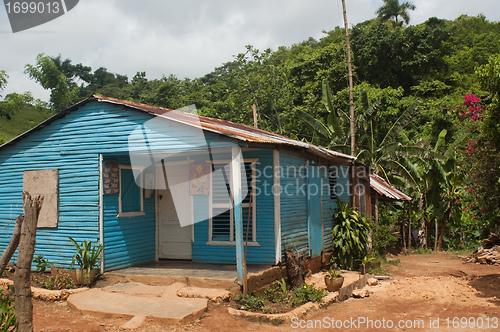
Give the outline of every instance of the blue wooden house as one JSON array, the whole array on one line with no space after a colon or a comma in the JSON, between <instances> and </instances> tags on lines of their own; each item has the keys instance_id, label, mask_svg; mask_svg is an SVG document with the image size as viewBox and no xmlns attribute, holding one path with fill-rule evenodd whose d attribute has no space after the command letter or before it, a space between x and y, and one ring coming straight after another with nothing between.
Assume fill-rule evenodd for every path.
<instances>
[{"instance_id":1,"label":"blue wooden house","mask_svg":"<svg viewBox=\"0 0 500 332\"><path fill-rule=\"evenodd\" d=\"M355 162L352 157L245 125L197 116L193 114L100 96L93 96L61 112L27 132L0 147L0 252L5 249L12 233L15 219L22 211L22 189L34 194L43 194L45 198L37 230L36 254L41 254L57 266L68 266L75 251L68 237L104 244L102 270L107 271L162 259L181 259L199 262L235 264L235 231L231 181L236 171L230 162L236 146L242 155L241 162L243 197L241 203L248 264L276 264L281 260L283 251L289 247L305 252L311 257L318 257L331 246L332 217L338 197L345 201L350 199L349 166Z\"/></svg>"}]
</instances>

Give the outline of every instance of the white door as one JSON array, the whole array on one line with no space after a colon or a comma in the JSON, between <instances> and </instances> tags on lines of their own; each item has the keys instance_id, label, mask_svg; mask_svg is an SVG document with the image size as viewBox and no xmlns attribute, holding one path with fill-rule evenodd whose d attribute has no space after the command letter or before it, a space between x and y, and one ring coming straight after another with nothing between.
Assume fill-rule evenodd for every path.
<instances>
[{"instance_id":1,"label":"white door","mask_svg":"<svg viewBox=\"0 0 500 332\"><path fill-rule=\"evenodd\" d=\"M167 165L166 168L168 189L157 190L158 207L159 237L158 241L159 245L159 258L172 259L192 259L192 221L191 223L192 209L191 198L189 194L189 164ZM162 180L164 176L163 169L160 168L157 174ZM181 227L181 224L188 226Z\"/></svg>"}]
</instances>

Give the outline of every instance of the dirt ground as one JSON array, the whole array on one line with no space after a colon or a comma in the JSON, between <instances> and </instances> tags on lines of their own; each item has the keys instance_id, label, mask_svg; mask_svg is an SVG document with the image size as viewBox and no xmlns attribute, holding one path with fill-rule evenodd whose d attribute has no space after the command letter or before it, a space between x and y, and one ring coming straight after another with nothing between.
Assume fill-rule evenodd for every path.
<instances>
[{"instance_id":1,"label":"dirt ground","mask_svg":"<svg viewBox=\"0 0 500 332\"><path fill-rule=\"evenodd\" d=\"M361 299L352 299L339 303L335 303L323 309L313 312L302 318L276 326L270 324L233 317L227 313L227 306L213 306L200 320L186 326L174 326L152 321L145 321L140 328L133 330L124 330L119 327L129 319L125 317L118 318L83 315L69 307L66 302L52 302L34 301L34 323L35 331L200 331L286 331L305 329L323 331L337 330L372 331L500 331L500 266L481 265L465 263L456 255L447 253L399 256L401 262L399 266L384 266L390 273L391 279L381 285L368 288L372 293L369 297Z\"/></svg>"}]
</instances>

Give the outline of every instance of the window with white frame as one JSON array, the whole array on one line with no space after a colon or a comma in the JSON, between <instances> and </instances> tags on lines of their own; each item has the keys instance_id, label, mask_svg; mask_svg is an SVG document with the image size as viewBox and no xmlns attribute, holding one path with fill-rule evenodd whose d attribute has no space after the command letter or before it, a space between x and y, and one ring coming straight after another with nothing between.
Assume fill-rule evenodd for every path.
<instances>
[{"instance_id":1,"label":"window with white frame","mask_svg":"<svg viewBox=\"0 0 500 332\"><path fill-rule=\"evenodd\" d=\"M119 167L120 186L119 195L119 212L118 217L128 217L144 215L143 192L142 188L143 186L143 173L141 172L138 179L139 184L136 181L134 174L134 170L131 166L121 165Z\"/></svg>"},{"instance_id":2,"label":"window with white frame","mask_svg":"<svg viewBox=\"0 0 500 332\"><path fill-rule=\"evenodd\" d=\"M231 163L214 162L212 165L211 179L210 202L209 237L209 243L214 244L224 244L231 245L235 244L234 212L231 194ZM256 160L244 160L244 171L242 167L242 193L247 193L242 203L243 239L251 244L256 244L256 211L255 188L255 172Z\"/></svg>"}]
</instances>

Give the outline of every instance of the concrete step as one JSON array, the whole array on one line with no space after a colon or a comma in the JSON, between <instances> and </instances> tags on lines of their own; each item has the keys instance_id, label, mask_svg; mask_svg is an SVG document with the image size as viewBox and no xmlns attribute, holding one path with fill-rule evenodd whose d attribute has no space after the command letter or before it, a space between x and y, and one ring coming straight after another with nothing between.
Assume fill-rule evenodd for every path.
<instances>
[{"instance_id":1,"label":"concrete step","mask_svg":"<svg viewBox=\"0 0 500 332\"><path fill-rule=\"evenodd\" d=\"M159 297L159 291L149 292L151 289L136 285L121 285L122 289L91 289L87 291L70 295L67 301L74 308L84 313L89 312L96 314L126 316L131 318L138 317L130 321L131 325L135 326L135 322L141 322L143 317L160 320L170 324L186 324L198 318L206 311L208 303L207 299L197 298L179 298L173 289L180 286L175 284L175 287L165 287L164 293Z\"/></svg>"}]
</instances>

